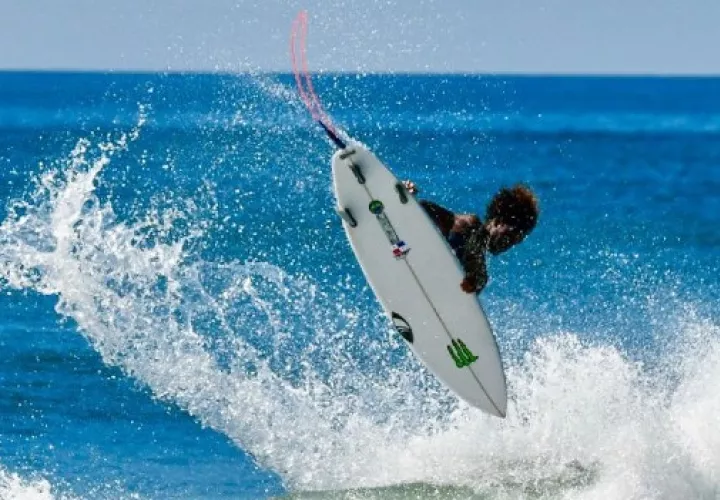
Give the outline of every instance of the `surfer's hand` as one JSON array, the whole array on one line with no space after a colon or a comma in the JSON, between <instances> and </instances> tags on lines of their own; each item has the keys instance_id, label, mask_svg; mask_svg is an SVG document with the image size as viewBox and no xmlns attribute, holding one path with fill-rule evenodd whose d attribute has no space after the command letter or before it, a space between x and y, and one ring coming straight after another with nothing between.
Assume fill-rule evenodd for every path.
<instances>
[{"instance_id":1,"label":"surfer's hand","mask_svg":"<svg viewBox=\"0 0 720 500\"><path fill-rule=\"evenodd\" d=\"M414 195L418 193L418 191L417 187L414 182L413 182L409 180L404 180L402 183L404 187L409 194Z\"/></svg>"},{"instance_id":2,"label":"surfer's hand","mask_svg":"<svg viewBox=\"0 0 720 500\"><path fill-rule=\"evenodd\" d=\"M466 275L461 283L461 287L464 292L469 293L474 293L479 292L477 280L474 276L470 275Z\"/></svg>"}]
</instances>

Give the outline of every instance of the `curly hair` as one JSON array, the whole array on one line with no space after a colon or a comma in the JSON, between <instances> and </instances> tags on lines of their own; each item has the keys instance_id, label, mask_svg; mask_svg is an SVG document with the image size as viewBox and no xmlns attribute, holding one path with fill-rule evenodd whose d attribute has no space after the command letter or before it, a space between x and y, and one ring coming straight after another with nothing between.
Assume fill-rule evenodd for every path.
<instances>
[{"instance_id":1,"label":"curly hair","mask_svg":"<svg viewBox=\"0 0 720 500\"><path fill-rule=\"evenodd\" d=\"M530 233L536 225L539 213L538 201L534 193L525 185L519 184L509 188L502 188L492 199L488 205L486 213L486 222L493 219L500 223L507 224L524 236Z\"/></svg>"}]
</instances>

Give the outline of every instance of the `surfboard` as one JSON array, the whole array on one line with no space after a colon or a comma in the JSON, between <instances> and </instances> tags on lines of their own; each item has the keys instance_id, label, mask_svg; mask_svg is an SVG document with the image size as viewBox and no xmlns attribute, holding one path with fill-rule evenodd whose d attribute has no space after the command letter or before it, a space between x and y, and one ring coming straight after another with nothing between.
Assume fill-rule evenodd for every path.
<instances>
[{"instance_id":1,"label":"surfboard","mask_svg":"<svg viewBox=\"0 0 720 500\"><path fill-rule=\"evenodd\" d=\"M464 273L451 248L417 200L405 190L402 184L375 155L359 143L352 143L334 153L332 159L332 175L338 213L351 246L369 284L398 333L413 352L438 379L463 400L491 415L505 418L507 405L506 381L499 350L490 325L476 295L463 292L460 287Z\"/></svg>"}]
</instances>

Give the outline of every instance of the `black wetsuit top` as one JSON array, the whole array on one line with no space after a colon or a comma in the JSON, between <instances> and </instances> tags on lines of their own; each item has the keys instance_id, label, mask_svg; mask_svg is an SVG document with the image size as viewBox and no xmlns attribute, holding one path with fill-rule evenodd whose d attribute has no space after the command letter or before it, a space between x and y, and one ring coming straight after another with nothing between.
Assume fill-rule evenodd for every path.
<instances>
[{"instance_id":1,"label":"black wetsuit top","mask_svg":"<svg viewBox=\"0 0 720 500\"><path fill-rule=\"evenodd\" d=\"M425 200L419 200L420 203L448 241L456 256L461 263L467 275L475 279L477 292L483 289L488 280L485 259L488 235L487 231L481 222L471 226L467 230L460 232L451 231L455 221L455 213L435 203Z\"/></svg>"}]
</instances>

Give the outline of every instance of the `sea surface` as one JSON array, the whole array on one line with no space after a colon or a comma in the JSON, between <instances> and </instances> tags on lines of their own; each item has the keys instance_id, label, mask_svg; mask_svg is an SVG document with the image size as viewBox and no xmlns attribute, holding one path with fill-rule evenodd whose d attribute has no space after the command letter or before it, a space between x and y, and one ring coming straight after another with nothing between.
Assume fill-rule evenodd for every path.
<instances>
[{"instance_id":1,"label":"sea surface","mask_svg":"<svg viewBox=\"0 0 720 500\"><path fill-rule=\"evenodd\" d=\"M510 398L507 419L492 418L458 400L417 361L385 319L354 258L333 208L329 162L333 149L299 101L291 74L160 74L4 72L0 78L0 499L259 499L270 498L411 499L718 499L720 490L720 78L315 74L315 89L338 126L369 147L400 177L415 180L423 196L458 211L480 213L497 188L523 182L535 189L542 207L538 227L521 246L489 261L490 282L480 299L495 330L506 368Z\"/></svg>"}]
</instances>

